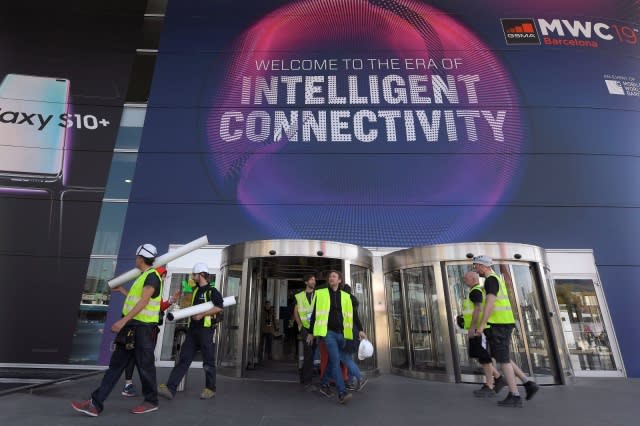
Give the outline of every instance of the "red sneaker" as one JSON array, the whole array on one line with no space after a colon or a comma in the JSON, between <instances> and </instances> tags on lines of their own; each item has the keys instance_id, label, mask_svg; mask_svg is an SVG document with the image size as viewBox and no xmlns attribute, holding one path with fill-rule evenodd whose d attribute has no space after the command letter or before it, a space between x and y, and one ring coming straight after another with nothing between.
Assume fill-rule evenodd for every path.
<instances>
[{"instance_id":1,"label":"red sneaker","mask_svg":"<svg viewBox=\"0 0 640 426\"><path fill-rule=\"evenodd\" d=\"M150 412L158 410L158 405L154 405L148 402L143 402L142 404L131 409L130 412L134 414L141 414Z\"/></svg>"},{"instance_id":2,"label":"red sneaker","mask_svg":"<svg viewBox=\"0 0 640 426\"><path fill-rule=\"evenodd\" d=\"M84 401L72 401L71 405L73 409L79 412L92 417L96 417L100 414L97 409L93 404L91 399Z\"/></svg>"}]
</instances>

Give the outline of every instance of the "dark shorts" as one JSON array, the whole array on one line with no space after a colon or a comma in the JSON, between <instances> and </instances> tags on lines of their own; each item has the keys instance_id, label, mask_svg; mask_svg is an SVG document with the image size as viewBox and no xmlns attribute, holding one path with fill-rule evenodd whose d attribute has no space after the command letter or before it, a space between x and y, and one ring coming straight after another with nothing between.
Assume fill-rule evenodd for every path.
<instances>
[{"instance_id":1,"label":"dark shorts","mask_svg":"<svg viewBox=\"0 0 640 426\"><path fill-rule=\"evenodd\" d=\"M484 331L488 341L489 349L491 356L495 359L497 363L507 363L511 362L510 353L511 336L515 325L493 325Z\"/></svg>"},{"instance_id":2,"label":"dark shorts","mask_svg":"<svg viewBox=\"0 0 640 426\"><path fill-rule=\"evenodd\" d=\"M487 349L482 346L482 336L476 336L469 339L469 357L478 359L480 364L488 364L492 363L491 355L489 353Z\"/></svg>"}]
</instances>

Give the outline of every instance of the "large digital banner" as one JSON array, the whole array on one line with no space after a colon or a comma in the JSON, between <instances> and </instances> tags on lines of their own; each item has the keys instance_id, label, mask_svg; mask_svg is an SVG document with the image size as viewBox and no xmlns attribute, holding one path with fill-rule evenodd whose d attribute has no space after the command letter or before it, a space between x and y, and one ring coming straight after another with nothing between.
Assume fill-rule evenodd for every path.
<instances>
[{"instance_id":1,"label":"large digital banner","mask_svg":"<svg viewBox=\"0 0 640 426\"><path fill-rule=\"evenodd\" d=\"M64 6L49 2L28 2L4 4L0 16L0 272L0 363L67 363L78 316L78 307L86 276L92 246L137 41L140 37L145 2L128 0L102 5L88 5L82 1L67 1Z\"/></svg>"},{"instance_id":2,"label":"large digital banner","mask_svg":"<svg viewBox=\"0 0 640 426\"><path fill-rule=\"evenodd\" d=\"M207 233L211 241L220 245L265 238L329 239L368 246L403 247L462 241L510 241L535 244L547 248L594 248L630 374L640 375L640 365L630 361L640 350L625 319L631 310L630 296L640 297L640 287L619 287L631 271L637 272L640 195L633 184L640 176L637 139L640 121L639 5L634 1L515 2L511 1L320 0L234 2L225 0L212 3L192 1L172 2L168 10L122 246L120 268L129 268L135 246L147 240L162 247Z\"/></svg>"}]
</instances>

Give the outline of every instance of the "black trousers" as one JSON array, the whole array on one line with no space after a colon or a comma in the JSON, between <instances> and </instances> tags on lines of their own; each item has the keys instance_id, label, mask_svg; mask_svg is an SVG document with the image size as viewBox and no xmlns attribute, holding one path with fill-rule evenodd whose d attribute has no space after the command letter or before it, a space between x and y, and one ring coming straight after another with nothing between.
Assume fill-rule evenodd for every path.
<instances>
[{"instance_id":1,"label":"black trousers","mask_svg":"<svg viewBox=\"0 0 640 426\"><path fill-rule=\"evenodd\" d=\"M132 357L127 365L125 369L125 380L132 380L134 372L135 364L135 357ZM153 339L154 349L157 342L157 338L159 330L160 329L156 327L154 330L153 337Z\"/></svg>"},{"instance_id":2,"label":"black trousers","mask_svg":"<svg viewBox=\"0 0 640 426\"><path fill-rule=\"evenodd\" d=\"M187 372L198 349L202 352L203 360L203 367L205 374L205 387L214 391L216 390L216 374L215 357L214 328L189 328L184 342L181 347L180 356L178 363L172 370L167 383L168 389L175 395L179 383Z\"/></svg>"},{"instance_id":3,"label":"black trousers","mask_svg":"<svg viewBox=\"0 0 640 426\"><path fill-rule=\"evenodd\" d=\"M154 337L156 325L135 325L126 327L135 327L135 348L131 350L126 350L123 345L118 344L111 357L109 367L105 373L99 388L94 391L91 396L94 404L99 411L104 410L104 402L107 398L121 377L123 372L131 360L135 358L135 365L137 365L145 401L158 406L156 372L154 354L155 341Z\"/></svg>"},{"instance_id":4,"label":"black trousers","mask_svg":"<svg viewBox=\"0 0 640 426\"><path fill-rule=\"evenodd\" d=\"M317 345L314 341L311 345L307 344L305 340L302 341L303 351L303 355L304 357L303 362L302 369L300 373L300 379L301 383L306 385L312 383L313 374L314 366L314 355Z\"/></svg>"},{"instance_id":5,"label":"black trousers","mask_svg":"<svg viewBox=\"0 0 640 426\"><path fill-rule=\"evenodd\" d=\"M127 365L125 369L125 379L128 380L132 380L135 366L135 357L134 357L132 358L131 358Z\"/></svg>"}]
</instances>

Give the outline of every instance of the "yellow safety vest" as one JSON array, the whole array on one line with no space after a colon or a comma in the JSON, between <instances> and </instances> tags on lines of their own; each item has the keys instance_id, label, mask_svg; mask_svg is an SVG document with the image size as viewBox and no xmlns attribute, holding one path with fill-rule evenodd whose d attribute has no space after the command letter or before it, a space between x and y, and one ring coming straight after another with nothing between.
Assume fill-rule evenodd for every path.
<instances>
[{"instance_id":1,"label":"yellow safety vest","mask_svg":"<svg viewBox=\"0 0 640 426\"><path fill-rule=\"evenodd\" d=\"M314 336L323 337L327 335L329 314L331 303L329 288L316 290L315 299L315 321L313 331ZM353 340L353 308L350 295L344 291L340 291L341 297L341 306L343 318L343 334L345 339L349 340Z\"/></svg>"},{"instance_id":2,"label":"yellow safety vest","mask_svg":"<svg viewBox=\"0 0 640 426\"><path fill-rule=\"evenodd\" d=\"M210 328L212 323L212 315L208 315L203 318L205 319L204 320L203 327L208 328ZM194 291L193 292L191 304L193 306L194 304L196 295L198 291L199 286L197 284L196 287ZM204 303L206 303L209 301L207 296L208 296L209 291L204 292ZM189 318L189 326L190 324L191 318Z\"/></svg>"},{"instance_id":3,"label":"yellow safety vest","mask_svg":"<svg viewBox=\"0 0 640 426\"><path fill-rule=\"evenodd\" d=\"M302 327L309 329L310 327L310 320L316 300L315 290L310 304L306 296L306 291L303 291L296 294L295 296L297 303L298 308L297 309L302 323Z\"/></svg>"},{"instance_id":4,"label":"yellow safety vest","mask_svg":"<svg viewBox=\"0 0 640 426\"><path fill-rule=\"evenodd\" d=\"M471 322L473 314L475 307L474 303L471 301L470 296L471 292L475 290L480 290L482 294L481 311L478 324L474 324L477 326L481 323L482 317L482 313L484 309L485 303L485 294L483 286L480 283L470 289L468 296L464 299L463 306L464 329L468 331L471 327Z\"/></svg>"},{"instance_id":5,"label":"yellow safety vest","mask_svg":"<svg viewBox=\"0 0 640 426\"><path fill-rule=\"evenodd\" d=\"M141 299L145 280L150 274L155 273L160 280L160 289L157 297L150 299L147 304L133 319L144 323L157 324L159 321L160 307L162 295L162 280L157 271L153 268L150 268L145 271L137 278L129 291L124 303L122 311L123 316L126 316L135 306Z\"/></svg>"},{"instance_id":6,"label":"yellow safety vest","mask_svg":"<svg viewBox=\"0 0 640 426\"><path fill-rule=\"evenodd\" d=\"M499 281L499 290L497 294L494 307L487 321L490 324L515 324L515 319L509 298L505 281L498 274L492 273L484 279L493 276Z\"/></svg>"}]
</instances>

